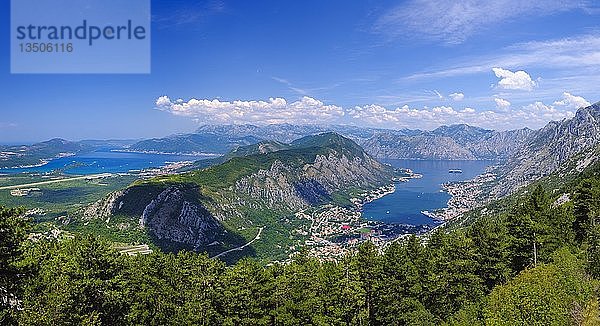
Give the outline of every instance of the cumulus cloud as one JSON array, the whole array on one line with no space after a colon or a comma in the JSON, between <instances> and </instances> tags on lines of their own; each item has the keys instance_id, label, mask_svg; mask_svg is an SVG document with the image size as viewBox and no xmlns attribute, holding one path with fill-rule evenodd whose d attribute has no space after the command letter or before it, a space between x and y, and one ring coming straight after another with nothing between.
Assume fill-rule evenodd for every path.
<instances>
[{"instance_id":1,"label":"cumulus cloud","mask_svg":"<svg viewBox=\"0 0 600 326\"><path fill-rule=\"evenodd\" d=\"M503 89L516 90L524 90L531 91L536 86L536 82L532 80L530 75L524 71L520 71L512 72L512 71L500 68L492 68L494 73L500 80L498 83L498 87Z\"/></svg>"},{"instance_id":2,"label":"cumulus cloud","mask_svg":"<svg viewBox=\"0 0 600 326\"><path fill-rule=\"evenodd\" d=\"M582 97L573 95L567 92L563 92L563 99L555 102L553 104L558 106L562 106L573 109L577 109L582 107L586 107L591 105L592 104Z\"/></svg>"},{"instance_id":3,"label":"cumulus cloud","mask_svg":"<svg viewBox=\"0 0 600 326\"><path fill-rule=\"evenodd\" d=\"M428 0L409 0L400 5L389 10L376 20L373 31L392 37L418 38L450 44L460 44L474 34L483 32L488 28L510 20L533 15L544 16L559 12L577 9L587 9L591 2L576 0L542 0L532 1L510 0L460 0L450 1Z\"/></svg>"},{"instance_id":4,"label":"cumulus cloud","mask_svg":"<svg viewBox=\"0 0 600 326\"><path fill-rule=\"evenodd\" d=\"M375 104L359 105L349 108L325 104L320 100L304 96L295 102L289 102L283 98L271 98L266 101L222 101L217 99L209 100L205 99L173 100L166 96L156 98L155 107L175 115L192 118L202 124L240 124L244 123L263 124L283 123L302 124L350 124L364 126L392 128L411 128L432 129L442 125L462 123L498 130L511 129L526 127L539 128L552 120L560 120L574 116L572 108L579 99L571 94L549 106L540 101L517 107L506 100L498 97L494 98L496 106L502 110L483 110L470 107L437 106L433 107L414 107L407 105L393 108Z\"/></svg>"},{"instance_id":5,"label":"cumulus cloud","mask_svg":"<svg viewBox=\"0 0 600 326\"><path fill-rule=\"evenodd\" d=\"M456 101L460 101L464 99L464 94L462 93L453 93L449 94L450 95L448 96L452 99Z\"/></svg>"},{"instance_id":6,"label":"cumulus cloud","mask_svg":"<svg viewBox=\"0 0 600 326\"><path fill-rule=\"evenodd\" d=\"M511 104L509 101L501 98L494 98L494 100L498 109L505 110L509 108Z\"/></svg>"},{"instance_id":7,"label":"cumulus cloud","mask_svg":"<svg viewBox=\"0 0 600 326\"><path fill-rule=\"evenodd\" d=\"M476 110L468 106L461 110L448 106L439 106L431 108L411 108L407 106L391 109L376 105L355 106L348 113L348 117L357 124L365 125L384 126L392 128L417 128L432 129L442 125L447 125L461 123L497 130L503 130L527 127L534 128L540 128L550 121L574 117L574 112L567 110L560 110L553 106L538 102L526 105L519 108L510 110L508 101L497 98L502 103L508 103L503 111Z\"/></svg>"},{"instance_id":8,"label":"cumulus cloud","mask_svg":"<svg viewBox=\"0 0 600 326\"><path fill-rule=\"evenodd\" d=\"M344 110L340 107L333 105L327 105L320 101L306 96L297 101L289 103L284 98L271 98L267 101L260 100L256 101L223 101L216 99L211 100L203 99L191 99L187 101L179 100L173 101L167 96L161 96L156 100L155 105L157 109L169 112L175 115L194 118L201 123L211 124L228 123L262 123L266 124L279 123L286 123L308 124L318 122L323 123L332 122L344 115Z\"/></svg>"}]
</instances>

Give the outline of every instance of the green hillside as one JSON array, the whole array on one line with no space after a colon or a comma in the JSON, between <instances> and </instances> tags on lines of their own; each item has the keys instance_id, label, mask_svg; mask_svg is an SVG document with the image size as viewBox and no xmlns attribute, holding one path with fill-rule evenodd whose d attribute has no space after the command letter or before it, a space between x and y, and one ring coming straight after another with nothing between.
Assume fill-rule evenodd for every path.
<instances>
[{"instance_id":1,"label":"green hillside","mask_svg":"<svg viewBox=\"0 0 600 326\"><path fill-rule=\"evenodd\" d=\"M89 236L60 241L25 242L27 222L16 217L20 211L2 209L0 248L7 254L0 257L3 274L1 286L21 300L19 308L9 304L1 305L0 316L5 322L28 325L51 323L57 324L88 323L120 325L158 324L263 325L489 325L595 325L600 319L598 299L600 284L600 233L598 217L600 213L600 164L595 164L572 178L568 186L572 191L571 200L558 205L555 201L556 193L545 191L541 184L519 196L501 213L493 213L481 216L468 226L447 232L437 230L424 243L414 236L394 243L381 254L368 241L355 253L337 262L320 262L299 253L290 264L265 267L252 260L243 260L230 267L205 255L187 252L175 254L156 253L131 257L119 254L102 240Z\"/></svg>"},{"instance_id":2,"label":"green hillside","mask_svg":"<svg viewBox=\"0 0 600 326\"><path fill-rule=\"evenodd\" d=\"M157 177L136 182L114 198L106 199L96 206L105 209L90 212L89 216L118 221L129 220L129 228L148 233L154 243L165 250L178 250L183 248L205 251L212 255L243 245L258 236L259 228L262 232L260 240L240 252L227 255L226 259L235 260L243 256L255 256L265 260L277 260L286 259L307 239L298 230L307 228L311 221L293 217L294 213L303 210L312 210L324 205L351 206L350 198L391 183L394 173L393 169L370 158L356 143L335 133L327 133L319 135L306 137L289 144L271 142L241 147L227 155L223 163L184 173ZM84 224L88 220L82 219L77 223ZM144 223L143 230L138 226Z\"/></svg>"}]
</instances>

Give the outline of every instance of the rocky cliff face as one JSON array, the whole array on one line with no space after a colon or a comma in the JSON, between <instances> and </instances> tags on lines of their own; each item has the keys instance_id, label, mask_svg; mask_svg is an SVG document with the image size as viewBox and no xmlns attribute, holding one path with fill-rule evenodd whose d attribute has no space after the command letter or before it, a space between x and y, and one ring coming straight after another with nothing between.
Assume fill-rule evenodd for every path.
<instances>
[{"instance_id":1,"label":"rocky cliff face","mask_svg":"<svg viewBox=\"0 0 600 326\"><path fill-rule=\"evenodd\" d=\"M551 122L543 128L533 133L526 142L508 161L499 171L502 177L498 185L493 190L493 194L500 196L506 195L527 184L543 177L557 170L568 161L575 158L580 169L596 161L598 157L594 154L596 149L600 144L600 104L597 103L589 107L578 110L574 118L557 122Z\"/></svg>"},{"instance_id":2,"label":"rocky cliff face","mask_svg":"<svg viewBox=\"0 0 600 326\"><path fill-rule=\"evenodd\" d=\"M534 132L533 130L527 128L521 129L497 132L492 132L484 138L468 142L466 146L471 152L475 156L480 159L487 159L494 160L498 159L502 160L507 159L523 148L528 140Z\"/></svg>"},{"instance_id":3,"label":"rocky cliff face","mask_svg":"<svg viewBox=\"0 0 600 326\"><path fill-rule=\"evenodd\" d=\"M83 212L84 219L100 218L109 222L112 216L128 216L136 220L138 225L147 229L151 234L157 238L188 244L196 247L212 242L216 234L222 230L220 223L202 204L198 199L198 188L186 184L168 186L162 190L137 186L133 186L129 188L109 194L108 196L85 208Z\"/></svg>"},{"instance_id":4,"label":"rocky cliff face","mask_svg":"<svg viewBox=\"0 0 600 326\"><path fill-rule=\"evenodd\" d=\"M389 183L393 176L393 170L370 157L355 142L333 133L304 138L291 144L266 147L255 145L237 150L236 154L247 153L242 157L233 155L231 160L208 169L141 183L110 195L86 209L84 216L108 219L114 215L126 216L139 221L139 225L148 229L156 238L173 241L197 247L211 243L217 234L223 231L222 223L232 219L245 220L251 224L255 223L254 218L268 212L290 213L310 206L323 204L332 200L334 194L356 189L369 189Z\"/></svg>"},{"instance_id":5,"label":"rocky cliff face","mask_svg":"<svg viewBox=\"0 0 600 326\"><path fill-rule=\"evenodd\" d=\"M526 141L534 131L526 128L522 129L498 132L470 126L464 125L457 125L440 127L430 132L422 132L416 135L399 135L389 132L381 132L367 139L359 141L368 153L378 158L405 159L429 159L452 160L478 160L482 159L495 160L505 160L523 147Z\"/></svg>"},{"instance_id":6,"label":"rocky cliff face","mask_svg":"<svg viewBox=\"0 0 600 326\"><path fill-rule=\"evenodd\" d=\"M377 158L398 159L443 159L466 160L473 160L478 158L466 148L460 145L450 137L440 136L421 135L415 136L400 136L388 133L381 133L361 142L362 146L372 155Z\"/></svg>"},{"instance_id":7,"label":"rocky cliff face","mask_svg":"<svg viewBox=\"0 0 600 326\"><path fill-rule=\"evenodd\" d=\"M517 150L533 131L528 129L499 132L475 127L464 124L440 127L431 131L403 129L396 130L347 126L331 126L309 125L303 126L287 124L273 124L264 126L244 125L214 125L200 127L196 133L143 141L130 147L136 150L172 152L208 152L222 153L233 148L258 142L264 140L273 145L277 142L288 143L305 136L333 131L353 140L362 146L366 152L378 158L403 159L459 159L463 160L484 159L505 159Z\"/></svg>"},{"instance_id":8,"label":"rocky cliff face","mask_svg":"<svg viewBox=\"0 0 600 326\"><path fill-rule=\"evenodd\" d=\"M194 245L196 247L207 244L213 241L217 233L221 228L220 224L207 209L197 198L198 193L198 189L194 187L187 187L169 186L147 204L140 218L140 225L146 227L159 239L164 239L176 242Z\"/></svg>"},{"instance_id":9,"label":"rocky cliff face","mask_svg":"<svg viewBox=\"0 0 600 326\"><path fill-rule=\"evenodd\" d=\"M235 182L235 192L237 198L245 198L250 201L258 203L266 208L275 208L293 211L324 203L330 201L334 193L345 190L350 187L367 188L384 184L390 180L392 175L387 167L368 156L362 157L350 157L344 154L340 155L335 150L326 155L317 155L314 161L303 164L300 168L285 164L278 160L272 163L269 169L262 169Z\"/></svg>"}]
</instances>

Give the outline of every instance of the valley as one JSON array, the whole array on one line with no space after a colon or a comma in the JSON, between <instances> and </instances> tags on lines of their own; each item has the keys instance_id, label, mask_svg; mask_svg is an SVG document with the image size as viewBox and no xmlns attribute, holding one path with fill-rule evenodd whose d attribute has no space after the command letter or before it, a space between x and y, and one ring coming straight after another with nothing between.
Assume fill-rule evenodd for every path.
<instances>
[{"instance_id":1,"label":"valley","mask_svg":"<svg viewBox=\"0 0 600 326\"><path fill-rule=\"evenodd\" d=\"M5 45L0 108L0 326L72 325L115 326L163 325L244 326L510 326L515 325L600 326L600 101L600 0L486 1L482 0L300 1L158 0L110 1L1 0ZM70 43L56 43L52 33L22 34L27 27L62 26ZM131 37L110 40L114 21L129 22Z\"/></svg>"},{"instance_id":2,"label":"valley","mask_svg":"<svg viewBox=\"0 0 600 326\"><path fill-rule=\"evenodd\" d=\"M425 234L442 225L460 220L492 201L557 170L561 161L535 174L521 172L532 156L519 154L548 150L534 149L551 129L578 130L577 140L589 136L588 144L561 155L568 159L578 157L578 170L594 163L594 156L570 154L583 152L597 144L595 127L599 109L596 105L579 111L574 119L559 123L551 123L540 131L522 130L501 133L463 125L441 127L432 131L371 129L339 126L324 127L283 125L253 126L212 126L199 129L203 136L192 143L185 134L172 139L122 143L110 150L100 140L92 143L103 150L80 154L80 159L56 158L41 166L17 169L20 173L0 176L1 197L7 205L33 207L36 229L43 232L55 229L101 235L117 243L140 244L167 251L194 250L223 258L230 263L246 256L254 257L265 263L289 261L303 249L322 260L337 260L352 252L366 240L382 248L407 234ZM433 146L427 155L422 154L426 147L407 151L414 154L407 160L394 161L388 157L406 156L397 150L418 139L425 139ZM232 150L219 157L212 155L188 156L183 149L203 151L204 141L213 136L212 151ZM471 154L448 157L439 150L447 150L449 139ZM159 150L177 154L132 153L143 148L147 151ZM152 149L144 147L159 142L162 147ZM24 189L20 194L8 192L15 188ZM570 145L564 143L556 148L563 150ZM100 171L112 171L105 174L88 174ZM462 174L447 173L458 168ZM389 139L389 144L384 146L381 139ZM380 150L393 145L395 150ZM382 155L384 164L376 160ZM156 167L144 169L145 164ZM455 154L462 150L450 149Z\"/></svg>"}]
</instances>

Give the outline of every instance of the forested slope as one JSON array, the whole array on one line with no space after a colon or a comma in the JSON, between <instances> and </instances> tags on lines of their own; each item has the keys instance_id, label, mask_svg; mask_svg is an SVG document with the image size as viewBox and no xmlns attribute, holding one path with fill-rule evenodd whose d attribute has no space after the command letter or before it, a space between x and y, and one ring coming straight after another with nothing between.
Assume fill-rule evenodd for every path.
<instances>
[{"instance_id":1,"label":"forested slope","mask_svg":"<svg viewBox=\"0 0 600 326\"><path fill-rule=\"evenodd\" d=\"M2 300L2 324L44 325L51 324L163 325L168 324L241 325L436 325L445 323L453 325L478 324L511 325L592 325L599 322L598 281L600 273L600 178L595 165L575 179L571 201L560 204L555 201L557 194L548 193L540 186L518 198L513 206L502 214L483 216L467 227L449 232L437 231L424 242L414 236L394 243L381 254L368 242L357 253L338 262L321 262L301 254L290 264L264 267L252 260L243 260L230 267L200 254L185 252L131 257L117 254L108 244L94 237L82 237L61 241L25 241L25 224L18 211L3 209L1 213L1 288L7 291L9 300Z\"/></svg>"}]
</instances>

